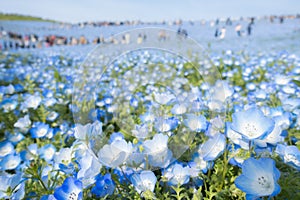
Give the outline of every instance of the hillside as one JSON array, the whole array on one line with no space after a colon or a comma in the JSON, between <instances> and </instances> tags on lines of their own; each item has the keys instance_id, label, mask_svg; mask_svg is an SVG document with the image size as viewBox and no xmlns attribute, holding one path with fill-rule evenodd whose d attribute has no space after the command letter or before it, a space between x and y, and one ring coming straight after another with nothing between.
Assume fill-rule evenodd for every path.
<instances>
[{"instance_id":1,"label":"hillside","mask_svg":"<svg viewBox=\"0 0 300 200\"><path fill-rule=\"evenodd\" d=\"M13 21L17 20L22 21L38 21L53 22L57 22L54 20L45 19L38 17L37 17L26 15L12 14L8 14L0 13L0 20L8 20Z\"/></svg>"}]
</instances>

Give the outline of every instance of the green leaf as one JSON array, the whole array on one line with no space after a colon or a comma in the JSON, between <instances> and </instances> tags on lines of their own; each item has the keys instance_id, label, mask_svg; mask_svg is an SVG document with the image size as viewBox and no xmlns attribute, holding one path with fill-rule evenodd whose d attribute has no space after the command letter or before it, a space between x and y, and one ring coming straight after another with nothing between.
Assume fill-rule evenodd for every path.
<instances>
[{"instance_id":1,"label":"green leaf","mask_svg":"<svg viewBox=\"0 0 300 200\"><path fill-rule=\"evenodd\" d=\"M300 81L298 80L292 80L299 88L300 86Z\"/></svg>"}]
</instances>

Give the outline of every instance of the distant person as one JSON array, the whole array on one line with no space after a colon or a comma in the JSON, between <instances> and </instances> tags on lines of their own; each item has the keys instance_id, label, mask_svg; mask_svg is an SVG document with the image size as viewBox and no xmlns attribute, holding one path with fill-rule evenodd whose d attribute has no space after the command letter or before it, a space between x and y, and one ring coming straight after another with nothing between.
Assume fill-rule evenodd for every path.
<instances>
[{"instance_id":1,"label":"distant person","mask_svg":"<svg viewBox=\"0 0 300 200\"><path fill-rule=\"evenodd\" d=\"M216 39L219 35L219 30L220 29L216 28L214 36L215 36Z\"/></svg>"},{"instance_id":2,"label":"distant person","mask_svg":"<svg viewBox=\"0 0 300 200\"><path fill-rule=\"evenodd\" d=\"M232 22L230 18L227 18L226 23L226 25L231 26L232 24Z\"/></svg>"},{"instance_id":3,"label":"distant person","mask_svg":"<svg viewBox=\"0 0 300 200\"><path fill-rule=\"evenodd\" d=\"M237 24L235 28L235 30L238 36L240 37L241 35L241 28L242 28L241 24Z\"/></svg>"},{"instance_id":4,"label":"distant person","mask_svg":"<svg viewBox=\"0 0 300 200\"><path fill-rule=\"evenodd\" d=\"M252 17L250 19L250 24L253 25L254 25L254 21L255 19L256 18Z\"/></svg>"},{"instance_id":5,"label":"distant person","mask_svg":"<svg viewBox=\"0 0 300 200\"><path fill-rule=\"evenodd\" d=\"M137 44L141 44L143 42L143 38L141 32L138 36L137 40Z\"/></svg>"},{"instance_id":6,"label":"distant person","mask_svg":"<svg viewBox=\"0 0 300 200\"><path fill-rule=\"evenodd\" d=\"M215 22L216 27L219 23L219 19L217 18Z\"/></svg>"},{"instance_id":7,"label":"distant person","mask_svg":"<svg viewBox=\"0 0 300 200\"><path fill-rule=\"evenodd\" d=\"M163 30L162 30L158 32L160 33L158 35L159 41L165 41L167 38L166 32Z\"/></svg>"},{"instance_id":8,"label":"distant person","mask_svg":"<svg viewBox=\"0 0 300 200\"><path fill-rule=\"evenodd\" d=\"M250 22L247 27L247 32L249 37L252 33L252 24Z\"/></svg>"},{"instance_id":9,"label":"distant person","mask_svg":"<svg viewBox=\"0 0 300 200\"><path fill-rule=\"evenodd\" d=\"M219 38L222 39L224 39L226 35L226 28L225 27L221 27L223 28L221 29Z\"/></svg>"},{"instance_id":10,"label":"distant person","mask_svg":"<svg viewBox=\"0 0 300 200\"><path fill-rule=\"evenodd\" d=\"M283 25L284 19L284 17L282 16L280 16L279 20L281 25L282 23Z\"/></svg>"}]
</instances>

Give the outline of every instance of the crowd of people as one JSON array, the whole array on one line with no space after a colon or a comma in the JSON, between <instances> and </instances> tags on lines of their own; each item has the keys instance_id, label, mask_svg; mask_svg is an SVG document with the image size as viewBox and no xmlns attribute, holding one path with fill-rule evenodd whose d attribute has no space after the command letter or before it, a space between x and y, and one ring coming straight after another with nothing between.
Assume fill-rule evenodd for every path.
<instances>
[{"instance_id":1,"label":"crowd of people","mask_svg":"<svg viewBox=\"0 0 300 200\"><path fill-rule=\"evenodd\" d=\"M108 43L119 44L128 44L134 40L139 44L147 40L147 35L144 33L137 34L139 35L131 41L131 36L128 34L124 34L121 39L117 39L112 36L106 38L102 35L96 37L90 40L83 35L77 37L71 36L71 37L56 35L39 36L36 34L30 34L24 35L10 31L4 30L4 28L0 26L0 50L27 48L38 48L55 46L66 45L75 45L98 44ZM213 32L213 36L218 39L223 39L226 37L226 33L227 29L233 29L232 26L238 37L248 36L252 36L252 31L255 24L255 19L256 18L252 17L246 20L242 19L238 20L232 20L228 17L224 22L217 18L215 21L211 21L210 26L215 27L215 31ZM175 25L179 27L177 31L177 35L183 38L188 38L188 31L182 28L182 21L176 21ZM291 16L269 16L269 21L274 24L275 20L282 24L286 18L291 18ZM158 41L165 41L168 37L165 31L161 30L158 34ZM246 26L244 25L245 21L248 22ZM300 18L298 15L293 18ZM191 25L195 25L192 22Z\"/></svg>"}]
</instances>

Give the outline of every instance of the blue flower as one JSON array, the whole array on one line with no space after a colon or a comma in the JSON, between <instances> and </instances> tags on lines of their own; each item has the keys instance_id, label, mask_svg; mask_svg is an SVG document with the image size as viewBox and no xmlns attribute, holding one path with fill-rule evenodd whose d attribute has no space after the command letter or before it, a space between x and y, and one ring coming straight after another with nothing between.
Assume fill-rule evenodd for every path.
<instances>
[{"instance_id":1,"label":"blue flower","mask_svg":"<svg viewBox=\"0 0 300 200\"><path fill-rule=\"evenodd\" d=\"M178 125L179 121L178 119L174 117L167 118L161 117L159 117L155 119L155 127L158 132L167 132L175 129Z\"/></svg>"},{"instance_id":2,"label":"blue flower","mask_svg":"<svg viewBox=\"0 0 300 200\"><path fill-rule=\"evenodd\" d=\"M11 170L16 169L19 165L21 161L20 155L18 154L8 154L10 155L6 155L0 162L1 171L2 170Z\"/></svg>"},{"instance_id":3,"label":"blue flower","mask_svg":"<svg viewBox=\"0 0 300 200\"><path fill-rule=\"evenodd\" d=\"M189 171L190 170L189 167L184 167L180 164L176 163L170 166L165 170L163 172L163 177L164 177L168 180L168 184L172 186L182 185L188 183L190 178Z\"/></svg>"},{"instance_id":4,"label":"blue flower","mask_svg":"<svg viewBox=\"0 0 300 200\"><path fill-rule=\"evenodd\" d=\"M0 199L23 199L25 192L25 184L20 184L22 180L22 175L23 174L19 173L13 175L5 173L1 173L0 176ZM7 191L10 186L10 189L15 189L12 193L8 194Z\"/></svg>"},{"instance_id":5,"label":"blue flower","mask_svg":"<svg viewBox=\"0 0 300 200\"><path fill-rule=\"evenodd\" d=\"M30 115L26 115L22 118L18 119L18 120L14 125L14 127L18 128L22 133L26 133L30 127L31 126L31 122L29 116Z\"/></svg>"},{"instance_id":6,"label":"blue flower","mask_svg":"<svg viewBox=\"0 0 300 200\"><path fill-rule=\"evenodd\" d=\"M80 169L77 174L77 178L81 180L83 184L84 189L85 188L90 185L94 183L96 181L95 178L98 173L99 175L100 170L102 166L95 156L93 155L88 151L86 151L84 155L79 158L77 158Z\"/></svg>"},{"instance_id":7,"label":"blue flower","mask_svg":"<svg viewBox=\"0 0 300 200\"><path fill-rule=\"evenodd\" d=\"M96 179L96 185L90 191L98 197L105 197L107 195L112 195L115 189L115 184L111 178L111 175L109 174L107 174L103 176L100 174L99 174Z\"/></svg>"},{"instance_id":8,"label":"blue flower","mask_svg":"<svg viewBox=\"0 0 300 200\"><path fill-rule=\"evenodd\" d=\"M200 115L201 116L197 116L193 114L188 114L187 117L188 118L184 120L184 124L192 131L200 132L206 130L207 126L207 122L204 116Z\"/></svg>"},{"instance_id":9,"label":"blue flower","mask_svg":"<svg viewBox=\"0 0 300 200\"><path fill-rule=\"evenodd\" d=\"M251 157L243 162L242 167L242 174L238 177L237 177L235 181L236 187L246 193L246 199L254 199L265 196L269 196L271 197L277 195L280 191L280 187L277 181L280 176L280 172L275 165L275 161L269 158L261 158L257 160Z\"/></svg>"},{"instance_id":10,"label":"blue flower","mask_svg":"<svg viewBox=\"0 0 300 200\"><path fill-rule=\"evenodd\" d=\"M118 167L125 162L132 151L132 144L129 142L128 144L125 140L121 139L122 140L114 140L111 144L107 144L101 149L100 150L97 155L101 163L106 166L109 167L113 168Z\"/></svg>"},{"instance_id":11,"label":"blue flower","mask_svg":"<svg viewBox=\"0 0 300 200\"><path fill-rule=\"evenodd\" d=\"M152 171L143 171L139 173L134 173L131 177L131 181L133 185L138 193L144 192L148 190L152 192L154 191L155 185L157 181L157 179L155 175Z\"/></svg>"},{"instance_id":12,"label":"blue flower","mask_svg":"<svg viewBox=\"0 0 300 200\"><path fill-rule=\"evenodd\" d=\"M124 135L122 133L118 132L115 132L110 135L109 143L111 144L113 141L118 140L123 140L124 139Z\"/></svg>"},{"instance_id":13,"label":"blue flower","mask_svg":"<svg viewBox=\"0 0 300 200\"><path fill-rule=\"evenodd\" d=\"M13 153L15 152L14 145L10 142L6 141L2 141L1 143L0 141L0 158Z\"/></svg>"},{"instance_id":14,"label":"blue flower","mask_svg":"<svg viewBox=\"0 0 300 200\"><path fill-rule=\"evenodd\" d=\"M284 161L286 163L296 168L296 169L300 170L300 153L299 149L295 146L288 146L280 144L278 144L275 151Z\"/></svg>"},{"instance_id":15,"label":"blue flower","mask_svg":"<svg viewBox=\"0 0 300 200\"><path fill-rule=\"evenodd\" d=\"M69 178L66 178L61 186L55 189L54 193L54 197L57 199L62 200L81 200L82 198L82 182L72 177L67 177Z\"/></svg>"},{"instance_id":16,"label":"blue flower","mask_svg":"<svg viewBox=\"0 0 300 200\"><path fill-rule=\"evenodd\" d=\"M144 149L145 151L144 152L148 157L149 164L154 167L161 167L165 168L166 167L170 164L172 157L172 153L168 148L168 136L161 134L156 134L153 138L152 140L146 140L143 144Z\"/></svg>"},{"instance_id":17,"label":"blue flower","mask_svg":"<svg viewBox=\"0 0 300 200\"><path fill-rule=\"evenodd\" d=\"M233 114L231 128L235 131L239 133L243 137L248 140L258 139L262 139L266 137L273 130L275 123L272 119L265 117L263 113L259 109L255 108L251 108L249 109L241 112L237 112Z\"/></svg>"},{"instance_id":18,"label":"blue flower","mask_svg":"<svg viewBox=\"0 0 300 200\"><path fill-rule=\"evenodd\" d=\"M0 105L0 108L3 108L4 110L4 112L8 112L13 110L17 107L18 103L14 100L12 99L6 99L2 101Z\"/></svg>"},{"instance_id":19,"label":"blue flower","mask_svg":"<svg viewBox=\"0 0 300 200\"><path fill-rule=\"evenodd\" d=\"M36 109L40 104L42 100L40 96L37 95L39 94L34 94L36 95L28 95L27 97L21 106L21 110L24 110L30 108Z\"/></svg>"},{"instance_id":20,"label":"blue flower","mask_svg":"<svg viewBox=\"0 0 300 200\"><path fill-rule=\"evenodd\" d=\"M176 97L172 94L168 93L160 93L154 92L154 97L156 102L160 104L165 105L169 103L169 102L175 98Z\"/></svg>"},{"instance_id":21,"label":"blue flower","mask_svg":"<svg viewBox=\"0 0 300 200\"><path fill-rule=\"evenodd\" d=\"M56 151L56 149L52 144L48 144L40 148L39 153L39 155L42 157L40 158L46 159L44 160L48 162L52 160Z\"/></svg>"},{"instance_id":22,"label":"blue flower","mask_svg":"<svg viewBox=\"0 0 300 200\"><path fill-rule=\"evenodd\" d=\"M47 124L45 124L41 122L36 122L30 130L31 136L33 138L41 138L45 136L46 136L46 133L47 135L49 129L49 125Z\"/></svg>"},{"instance_id":23,"label":"blue flower","mask_svg":"<svg viewBox=\"0 0 300 200\"><path fill-rule=\"evenodd\" d=\"M201 158L203 158L204 161L212 161L214 160L222 154L226 146L226 139L224 135L222 134L217 134L211 138L201 145L199 146L198 153Z\"/></svg>"}]
</instances>

